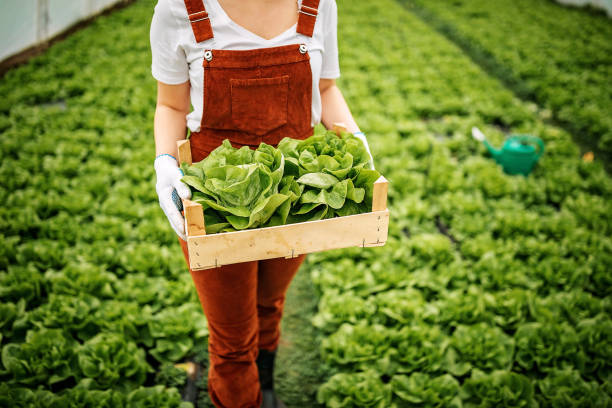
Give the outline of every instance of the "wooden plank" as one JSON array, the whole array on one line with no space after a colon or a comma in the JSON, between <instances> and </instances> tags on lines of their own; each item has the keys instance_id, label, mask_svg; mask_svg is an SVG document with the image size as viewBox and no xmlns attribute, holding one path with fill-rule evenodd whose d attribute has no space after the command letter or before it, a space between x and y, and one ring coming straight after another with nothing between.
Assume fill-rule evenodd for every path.
<instances>
[{"instance_id":1,"label":"wooden plank","mask_svg":"<svg viewBox=\"0 0 612 408\"><path fill-rule=\"evenodd\" d=\"M347 128L345 124L340 122L338 123L334 123L331 130L335 132L337 136L341 136L341 132L347 132Z\"/></svg>"},{"instance_id":2,"label":"wooden plank","mask_svg":"<svg viewBox=\"0 0 612 408\"><path fill-rule=\"evenodd\" d=\"M388 233L389 210L380 211L321 220L279 226L200 236L188 236L188 245L190 257L190 266L192 270L206 269L227 264L257 260L283 257L290 258L301 254L355 246L363 247L380 246L386 242Z\"/></svg>"},{"instance_id":3,"label":"wooden plank","mask_svg":"<svg viewBox=\"0 0 612 408\"><path fill-rule=\"evenodd\" d=\"M179 166L184 162L185 162L190 165L192 164L192 158L190 145L190 141L188 140L178 140L177 143L178 156Z\"/></svg>"},{"instance_id":4,"label":"wooden plank","mask_svg":"<svg viewBox=\"0 0 612 408\"><path fill-rule=\"evenodd\" d=\"M183 204L186 229L186 233L187 237L194 236L204 236L206 233L205 229L203 209L201 204L192 201L187 199L182 199Z\"/></svg>"},{"instance_id":5,"label":"wooden plank","mask_svg":"<svg viewBox=\"0 0 612 408\"><path fill-rule=\"evenodd\" d=\"M386 209L388 189L388 182L385 177L381 175L375 182L373 186L373 193L372 212L381 211Z\"/></svg>"}]
</instances>

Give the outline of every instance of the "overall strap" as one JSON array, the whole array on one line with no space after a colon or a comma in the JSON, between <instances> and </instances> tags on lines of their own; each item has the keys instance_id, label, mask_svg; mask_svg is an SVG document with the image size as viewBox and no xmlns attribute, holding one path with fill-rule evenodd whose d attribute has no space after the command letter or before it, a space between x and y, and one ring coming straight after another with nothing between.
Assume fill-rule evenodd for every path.
<instances>
[{"instance_id":1,"label":"overall strap","mask_svg":"<svg viewBox=\"0 0 612 408\"><path fill-rule=\"evenodd\" d=\"M298 12L299 12L297 27L296 31L301 34L312 37L317 16L318 12L319 0L302 0L301 6Z\"/></svg>"},{"instance_id":2,"label":"overall strap","mask_svg":"<svg viewBox=\"0 0 612 408\"><path fill-rule=\"evenodd\" d=\"M209 17L204 5L203 0L184 0L188 15L196 41L197 42L201 42L213 38L213 32Z\"/></svg>"}]
</instances>

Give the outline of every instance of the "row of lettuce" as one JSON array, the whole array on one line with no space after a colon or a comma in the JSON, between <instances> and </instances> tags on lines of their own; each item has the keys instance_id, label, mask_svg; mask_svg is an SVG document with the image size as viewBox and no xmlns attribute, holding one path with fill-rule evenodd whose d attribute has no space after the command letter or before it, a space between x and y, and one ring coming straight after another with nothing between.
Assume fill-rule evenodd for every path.
<instances>
[{"instance_id":1,"label":"row of lettuce","mask_svg":"<svg viewBox=\"0 0 612 408\"><path fill-rule=\"evenodd\" d=\"M205 364L208 332L205 319L178 244L158 205L154 187L152 123L155 103L155 84L150 75L148 27L155 1L141 1L110 16L99 18L89 27L53 46L48 52L11 71L0 82L0 149L3 158L0 167L0 316L1 365L0 370L0 407L189 407L180 394L187 376L173 364L195 357Z\"/></svg>"},{"instance_id":2,"label":"row of lettuce","mask_svg":"<svg viewBox=\"0 0 612 408\"><path fill-rule=\"evenodd\" d=\"M386 0L340 8L342 87L371 142L378 170L389 179L390 236L386 246L374 249L351 249L308 255L313 265L312 278L320 295L318 311L312 321L323 336L321 352L333 375L319 388L318 401L330 407L612 407L612 275L608 266L612 263L612 183L600 163L581 161L579 150L564 131L542 123L534 105L523 103L472 63L461 51L395 2ZM545 140L547 151L530 177L506 176L468 132L475 124L500 145L505 125L515 132L536 134Z\"/></svg>"},{"instance_id":3,"label":"row of lettuce","mask_svg":"<svg viewBox=\"0 0 612 408\"><path fill-rule=\"evenodd\" d=\"M596 148L605 162L612 159L612 44L609 40L612 36L612 25L606 14L572 8L565 8L553 1L509 0L446 0L433 2L420 0L401 0L464 48L470 55L508 83L521 95L535 100L546 109L543 113L544 117L557 119L573 132L576 138L592 148Z\"/></svg>"}]
</instances>

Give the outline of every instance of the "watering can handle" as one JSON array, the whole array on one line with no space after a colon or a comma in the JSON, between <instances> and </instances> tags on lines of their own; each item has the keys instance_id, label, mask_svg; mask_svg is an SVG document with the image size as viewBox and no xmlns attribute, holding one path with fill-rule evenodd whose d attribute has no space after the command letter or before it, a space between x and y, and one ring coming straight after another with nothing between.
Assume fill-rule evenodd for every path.
<instances>
[{"instance_id":1,"label":"watering can handle","mask_svg":"<svg viewBox=\"0 0 612 408\"><path fill-rule=\"evenodd\" d=\"M536 153L538 158L541 156L544 151L544 147L545 147L544 143L540 138L530 135L517 135L520 140L523 141L537 144L539 148L538 152Z\"/></svg>"}]
</instances>

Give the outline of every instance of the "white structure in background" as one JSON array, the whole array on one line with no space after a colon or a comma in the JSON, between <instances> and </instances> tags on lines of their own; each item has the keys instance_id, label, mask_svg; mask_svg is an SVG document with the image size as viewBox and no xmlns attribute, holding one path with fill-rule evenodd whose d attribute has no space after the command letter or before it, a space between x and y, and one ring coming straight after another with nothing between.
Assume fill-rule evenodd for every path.
<instances>
[{"instance_id":1,"label":"white structure in background","mask_svg":"<svg viewBox=\"0 0 612 408\"><path fill-rule=\"evenodd\" d=\"M0 61L49 39L73 25L123 0L0 0Z\"/></svg>"},{"instance_id":2,"label":"white structure in background","mask_svg":"<svg viewBox=\"0 0 612 408\"><path fill-rule=\"evenodd\" d=\"M605 10L608 16L612 18L612 0L556 0L556 1L565 5L578 6L583 6L590 5L596 8Z\"/></svg>"}]
</instances>

